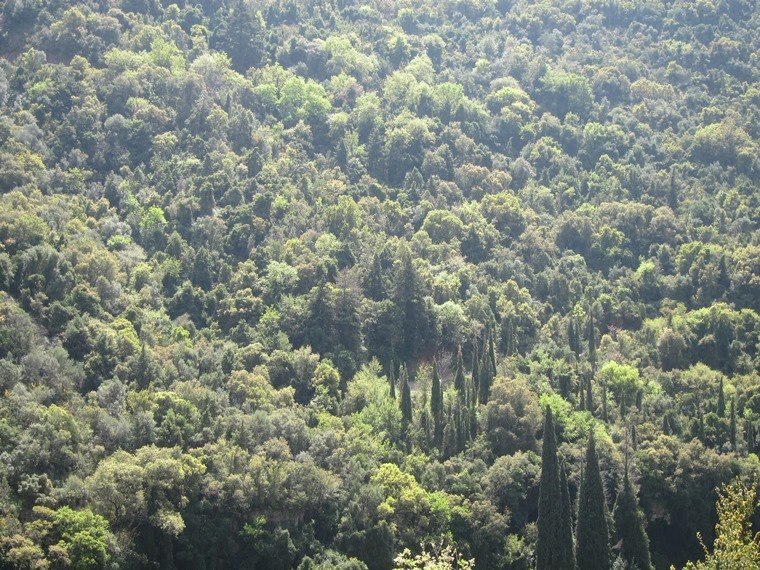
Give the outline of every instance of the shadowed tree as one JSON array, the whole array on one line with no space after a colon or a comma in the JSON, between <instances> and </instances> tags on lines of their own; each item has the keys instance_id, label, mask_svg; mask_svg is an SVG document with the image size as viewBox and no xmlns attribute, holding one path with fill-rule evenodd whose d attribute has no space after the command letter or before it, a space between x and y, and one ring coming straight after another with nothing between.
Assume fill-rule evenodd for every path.
<instances>
[{"instance_id":1,"label":"shadowed tree","mask_svg":"<svg viewBox=\"0 0 760 570\"><path fill-rule=\"evenodd\" d=\"M595 445L593 429L589 436L584 465L584 474L582 478L578 496L578 515L576 531L576 557L578 570L608 570L611 566L611 557L609 541L609 532L606 515L606 502Z\"/></svg>"}]
</instances>

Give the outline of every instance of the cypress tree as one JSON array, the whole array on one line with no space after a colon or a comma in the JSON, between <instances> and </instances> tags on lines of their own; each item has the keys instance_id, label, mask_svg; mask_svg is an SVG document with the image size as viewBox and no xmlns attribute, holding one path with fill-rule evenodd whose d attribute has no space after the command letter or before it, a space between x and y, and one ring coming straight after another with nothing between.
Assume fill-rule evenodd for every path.
<instances>
[{"instance_id":1,"label":"cypress tree","mask_svg":"<svg viewBox=\"0 0 760 570\"><path fill-rule=\"evenodd\" d=\"M578 502L578 516L576 534L576 557L578 570L609 570L611 566L611 557L609 541L609 532L606 516L606 501L595 446L593 431L589 434L589 439L585 461L585 470L579 491Z\"/></svg>"},{"instance_id":2,"label":"cypress tree","mask_svg":"<svg viewBox=\"0 0 760 570\"><path fill-rule=\"evenodd\" d=\"M589 306L588 342L589 356L588 354L589 361L592 367L592 371L596 369L596 338L593 314Z\"/></svg>"},{"instance_id":3,"label":"cypress tree","mask_svg":"<svg viewBox=\"0 0 760 570\"><path fill-rule=\"evenodd\" d=\"M493 338L493 334L489 334L488 353L490 362L491 374L491 378L495 377L497 369L496 362L495 347Z\"/></svg>"},{"instance_id":4,"label":"cypress tree","mask_svg":"<svg viewBox=\"0 0 760 570\"><path fill-rule=\"evenodd\" d=\"M729 439L732 451L736 451L736 419L735 402L735 398L732 398L730 405L730 410L729 433Z\"/></svg>"},{"instance_id":5,"label":"cypress tree","mask_svg":"<svg viewBox=\"0 0 760 570\"><path fill-rule=\"evenodd\" d=\"M637 448L637 434L635 424L631 426L631 445L634 450L638 449Z\"/></svg>"},{"instance_id":6,"label":"cypress tree","mask_svg":"<svg viewBox=\"0 0 760 570\"><path fill-rule=\"evenodd\" d=\"M367 297L375 301L379 301L387 297L387 290L385 274L381 259L379 254L376 251L373 255L368 274L364 282L364 291Z\"/></svg>"},{"instance_id":7,"label":"cypress tree","mask_svg":"<svg viewBox=\"0 0 760 570\"><path fill-rule=\"evenodd\" d=\"M575 569L575 561L574 544L572 528L572 517L568 486L565 467L563 462L560 468L560 485L562 496L562 521L561 525L562 537L562 541L564 548L564 559L568 569L572 570Z\"/></svg>"},{"instance_id":8,"label":"cypress tree","mask_svg":"<svg viewBox=\"0 0 760 570\"><path fill-rule=\"evenodd\" d=\"M582 350L581 346L580 337L577 324L574 317L571 315L568 321L567 334L568 338L568 342L570 350L574 353L576 359L579 357Z\"/></svg>"},{"instance_id":9,"label":"cypress tree","mask_svg":"<svg viewBox=\"0 0 760 570\"><path fill-rule=\"evenodd\" d=\"M551 409L547 407L545 416L542 455L542 464L540 482L538 518L537 522L538 532L536 548L536 570L551 570L563 568L572 568L572 559L567 558L566 534L570 529L562 529L565 522L563 510L563 495L561 487L561 475L557 452L557 445L556 436Z\"/></svg>"},{"instance_id":10,"label":"cypress tree","mask_svg":"<svg viewBox=\"0 0 760 570\"><path fill-rule=\"evenodd\" d=\"M643 516L640 510L634 489L626 472L623 489L617 498L613 512L615 524L615 540L620 543L621 553L622 558L629 564L641 570L653 570L649 549L649 541L645 530Z\"/></svg>"},{"instance_id":11,"label":"cypress tree","mask_svg":"<svg viewBox=\"0 0 760 570\"><path fill-rule=\"evenodd\" d=\"M454 405L454 416L456 427L456 452L458 453L464 451L466 447L466 443L469 438L468 420L465 414L467 408L463 408L460 401L456 401Z\"/></svg>"},{"instance_id":12,"label":"cypress tree","mask_svg":"<svg viewBox=\"0 0 760 570\"><path fill-rule=\"evenodd\" d=\"M473 339L471 373L472 385L471 402L477 404L479 385L479 375L478 348L477 341Z\"/></svg>"},{"instance_id":13,"label":"cypress tree","mask_svg":"<svg viewBox=\"0 0 760 570\"><path fill-rule=\"evenodd\" d=\"M451 407L449 407L447 417L446 425L443 431L442 436L441 454L444 459L448 459L456 453L457 440L457 436L455 428L455 423L453 420Z\"/></svg>"},{"instance_id":14,"label":"cypress tree","mask_svg":"<svg viewBox=\"0 0 760 570\"><path fill-rule=\"evenodd\" d=\"M401 374L401 396L400 405L402 414L402 418L405 426L409 426L412 421L412 404L411 395L406 367L403 367Z\"/></svg>"},{"instance_id":15,"label":"cypress tree","mask_svg":"<svg viewBox=\"0 0 760 570\"><path fill-rule=\"evenodd\" d=\"M725 398L724 385L723 378L720 379L719 387L717 405L716 413L721 418L725 417L726 407Z\"/></svg>"},{"instance_id":16,"label":"cypress tree","mask_svg":"<svg viewBox=\"0 0 760 570\"><path fill-rule=\"evenodd\" d=\"M436 361L433 359L433 374L431 390L431 396L430 403L433 426L433 445L437 448L441 447L443 435L443 397L440 379L438 373Z\"/></svg>"},{"instance_id":17,"label":"cypress tree","mask_svg":"<svg viewBox=\"0 0 760 570\"><path fill-rule=\"evenodd\" d=\"M663 415L663 434L669 436L671 435L671 428L667 415Z\"/></svg>"},{"instance_id":18,"label":"cypress tree","mask_svg":"<svg viewBox=\"0 0 760 570\"><path fill-rule=\"evenodd\" d=\"M585 382L581 377L581 381L579 384L579 410L583 411L586 409L585 392L586 394L585 386Z\"/></svg>"},{"instance_id":19,"label":"cypress tree","mask_svg":"<svg viewBox=\"0 0 760 570\"><path fill-rule=\"evenodd\" d=\"M593 416L594 412L594 405L592 387L592 380L590 376L586 382L586 408Z\"/></svg>"},{"instance_id":20,"label":"cypress tree","mask_svg":"<svg viewBox=\"0 0 760 570\"><path fill-rule=\"evenodd\" d=\"M705 434L704 417L700 410L698 418L698 438L703 444L705 441Z\"/></svg>"},{"instance_id":21,"label":"cypress tree","mask_svg":"<svg viewBox=\"0 0 760 570\"><path fill-rule=\"evenodd\" d=\"M609 422L608 421L607 397L607 388L605 383L602 387L602 418L605 423Z\"/></svg>"},{"instance_id":22,"label":"cypress tree","mask_svg":"<svg viewBox=\"0 0 760 570\"><path fill-rule=\"evenodd\" d=\"M389 373L388 377L390 386L390 396L394 401L396 398L395 383L395 377L394 364L392 359L390 362Z\"/></svg>"},{"instance_id":23,"label":"cypress tree","mask_svg":"<svg viewBox=\"0 0 760 570\"><path fill-rule=\"evenodd\" d=\"M455 381L454 386L458 393L460 400L466 400L466 389L461 346L460 344L457 351L456 366Z\"/></svg>"},{"instance_id":24,"label":"cypress tree","mask_svg":"<svg viewBox=\"0 0 760 570\"><path fill-rule=\"evenodd\" d=\"M748 452L754 452L756 443L755 438L755 430L754 425L751 420L746 420L747 447Z\"/></svg>"},{"instance_id":25,"label":"cypress tree","mask_svg":"<svg viewBox=\"0 0 760 570\"><path fill-rule=\"evenodd\" d=\"M487 345L484 345L483 352L479 369L479 386L478 397L479 403L485 405L488 401L490 393L491 381L493 377L493 372L491 368L491 362L488 353L488 349Z\"/></svg>"}]
</instances>

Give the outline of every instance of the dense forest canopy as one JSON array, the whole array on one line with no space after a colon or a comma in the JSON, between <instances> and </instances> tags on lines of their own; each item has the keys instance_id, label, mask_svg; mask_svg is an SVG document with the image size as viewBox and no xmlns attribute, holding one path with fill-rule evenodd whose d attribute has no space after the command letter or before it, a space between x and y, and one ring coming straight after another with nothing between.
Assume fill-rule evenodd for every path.
<instances>
[{"instance_id":1,"label":"dense forest canopy","mask_svg":"<svg viewBox=\"0 0 760 570\"><path fill-rule=\"evenodd\" d=\"M397 568L666 568L709 556L704 567L725 567L732 556L748 568L760 559L749 528L760 478L760 33L760 14L754 0L229 0L173 3L151 0L0 0L0 568L224 568L386 570Z\"/></svg>"}]
</instances>

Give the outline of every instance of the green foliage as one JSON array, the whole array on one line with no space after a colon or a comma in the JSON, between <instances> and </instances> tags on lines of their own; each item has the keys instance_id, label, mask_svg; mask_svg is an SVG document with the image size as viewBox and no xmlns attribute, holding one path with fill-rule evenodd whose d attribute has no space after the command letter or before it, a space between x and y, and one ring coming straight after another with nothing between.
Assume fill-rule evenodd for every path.
<instances>
[{"instance_id":1,"label":"green foliage","mask_svg":"<svg viewBox=\"0 0 760 570\"><path fill-rule=\"evenodd\" d=\"M623 480L629 471L642 505L617 509L619 562L648 567L640 521L646 520L653 566L682 565L701 554L697 531L712 545L716 487L737 477L757 478L760 413L759 93L755 48L760 15L747 0L687 2L472 0L449 2L148 2L84 3L8 0L0 10L0 457L0 567L394 568L394 558L408 567L530 568L549 554L571 559L574 540L564 531L553 552L544 548L547 516L541 516L539 445L542 409L550 408L558 447L543 472L559 474L552 516L568 529L579 496L579 557L602 551L599 490L582 455L586 433L595 432L602 489L621 489L616 504L637 502Z\"/></svg>"},{"instance_id":2,"label":"green foliage","mask_svg":"<svg viewBox=\"0 0 760 570\"><path fill-rule=\"evenodd\" d=\"M754 487L746 487L738 480L722 487L718 500L717 509L719 518L716 527L716 536L712 553L703 545L706 556L705 560L696 563L690 562L685 566L689 569L746 568L756 567L760 562L760 540L757 534L753 535L751 527L751 519L757 508L756 492Z\"/></svg>"}]
</instances>

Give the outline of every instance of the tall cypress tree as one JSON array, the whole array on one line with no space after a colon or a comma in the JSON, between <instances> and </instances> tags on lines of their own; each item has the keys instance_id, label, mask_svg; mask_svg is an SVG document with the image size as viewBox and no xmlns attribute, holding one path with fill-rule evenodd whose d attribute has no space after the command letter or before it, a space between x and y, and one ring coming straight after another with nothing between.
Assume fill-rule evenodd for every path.
<instances>
[{"instance_id":1,"label":"tall cypress tree","mask_svg":"<svg viewBox=\"0 0 760 570\"><path fill-rule=\"evenodd\" d=\"M497 371L496 361L495 346L492 334L489 334L488 353L490 362L490 366L492 374L492 380L495 376Z\"/></svg>"},{"instance_id":2,"label":"tall cypress tree","mask_svg":"<svg viewBox=\"0 0 760 570\"><path fill-rule=\"evenodd\" d=\"M472 378L472 392L470 396L472 402L477 404L479 387L479 376L478 347L477 340L473 340L472 353L471 380Z\"/></svg>"},{"instance_id":3,"label":"tall cypress tree","mask_svg":"<svg viewBox=\"0 0 760 570\"><path fill-rule=\"evenodd\" d=\"M560 484L562 496L562 521L561 525L562 537L562 543L564 547L564 559L567 565L566 568L573 570L575 566L574 542L572 528L572 517L566 473L564 462L560 467Z\"/></svg>"},{"instance_id":4,"label":"tall cypress tree","mask_svg":"<svg viewBox=\"0 0 760 570\"><path fill-rule=\"evenodd\" d=\"M461 346L459 344L457 351L455 379L454 386L458 393L460 400L466 400L466 387Z\"/></svg>"},{"instance_id":5,"label":"tall cypress tree","mask_svg":"<svg viewBox=\"0 0 760 570\"><path fill-rule=\"evenodd\" d=\"M645 531L643 515L640 510L634 490L627 473L625 474L623 488L616 501L613 513L615 524L615 541L620 543L622 558L629 564L641 570L653 570L649 549L649 540Z\"/></svg>"},{"instance_id":6,"label":"tall cypress tree","mask_svg":"<svg viewBox=\"0 0 760 570\"><path fill-rule=\"evenodd\" d=\"M402 419L406 427L412 423L412 404L410 388L408 380L408 374L405 366L402 368L401 375L401 395L400 406L402 414Z\"/></svg>"},{"instance_id":7,"label":"tall cypress tree","mask_svg":"<svg viewBox=\"0 0 760 570\"><path fill-rule=\"evenodd\" d=\"M611 555L609 541L609 532L606 516L606 502L595 445L593 430L589 436L589 440L585 460L585 468L579 491L578 502L578 515L576 533L576 557L578 570L609 570L611 566Z\"/></svg>"},{"instance_id":8,"label":"tall cypress tree","mask_svg":"<svg viewBox=\"0 0 760 570\"><path fill-rule=\"evenodd\" d=\"M479 403L485 405L488 401L490 393L491 383L493 376L493 372L491 368L491 361L488 352L488 344L486 343L483 348L483 351L479 368L479 382L478 399Z\"/></svg>"},{"instance_id":9,"label":"tall cypress tree","mask_svg":"<svg viewBox=\"0 0 760 570\"><path fill-rule=\"evenodd\" d=\"M395 379L395 375L394 366L393 360L390 361L389 372L388 376L390 387L390 396L394 401L396 398L395 383L396 383Z\"/></svg>"},{"instance_id":10,"label":"tall cypress tree","mask_svg":"<svg viewBox=\"0 0 760 570\"><path fill-rule=\"evenodd\" d=\"M570 528L563 528L566 521L563 511L562 475L557 454L557 444L554 424L551 409L547 407L545 415L539 497L539 505L537 526L538 530L536 549L536 570L550 570L573 567L573 558L568 558L567 541L567 534L572 532ZM568 499L568 515L569 513L569 497Z\"/></svg>"},{"instance_id":11,"label":"tall cypress tree","mask_svg":"<svg viewBox=\"0 0 760 570\"><path fill-rule=\"evenodd\" d=\"M724 385L723 378L720 379L719 387L717 403L717 407L716 411L718 416L722 418L725 417L726 408L725 397Z\"/></svg>"},{"instance_id":12,"label":"tall cypress tree","mask_svg":"<svg viewBox=\"0 0 760 570\"><path fill-rule=\"evenodd\" d=\"M730 406L729 435L729 440L732 450L735 451L736 449L736 427L737 429L736 421L735 398L732 398Z\"/></svg>"},{"instance_id":13,"label":"tall cypress tree","mask_svg":"<svg viewBox=\"0 0 760 570\"><path fill-rule=\"evenodd\" d=\"M433 445L440 449L442 443L443 433L443 397L441 385L436 362L437 361L433 360L433 373L431 389L431 397L430 402L433 427Z\"/></svg>"},{"instance_id":14,"label":"tall cypress tree","mask_svg":"<svg viewBox=\"0 0 760 570\"><path fill-rule=\"evenodd\" d=\"M582 350L580 338L577 324L575 318L571 315L568 320L567 332L569 348L574 354L577 360Z\"/></svg>"},{"instance_id":15,"label":"tall cypress tree","mask_svg":"<svg viewBox=\"0 0 760 570\"><path fill-rule=\"evenodd\" d=\"M589 306L588 340L588 349L589 353L588 355L589 361L592 367L593 372L596 368L596 334L594 322L593 314Z\"/></svg>"},{"instance_id":16,"label":"tall cypress tree","mask_svg":"<svg viewBox=\"0 0 760 570\"><path fill-rule=\"evenodd\" d=\"M398 341L399 355L404 362L412 362L419 356L429 338L429 322L423 294L423 283L413 262L410 250L405 243L400 248L400 258L396 275L394 301L401 317L399 330L400 334Z\"/></svg>"}]
</instances>

